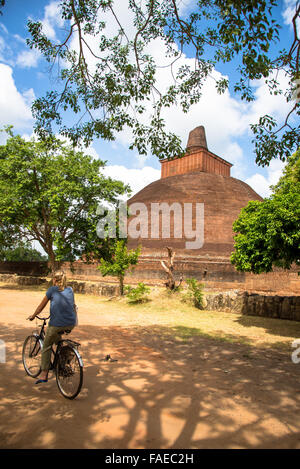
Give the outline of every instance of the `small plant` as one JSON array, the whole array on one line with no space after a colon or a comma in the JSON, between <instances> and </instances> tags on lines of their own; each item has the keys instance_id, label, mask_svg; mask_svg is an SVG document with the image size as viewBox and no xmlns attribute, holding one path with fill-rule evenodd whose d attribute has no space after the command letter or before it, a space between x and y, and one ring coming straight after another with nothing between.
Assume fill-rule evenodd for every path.
<instances>
[{"instance_id":1,"label":"small plant","mask_svg":"<svg viewBox=\"0 0 300 469\"><path fill-rule=\"evenodd\" d=\"M124 292L124 279L126 271L131 267L138 263L138 258L140 254L141 250L140 246L134 250L128 250L126 244L125 240L117 240L115 245L110 259L108 260L101 259L100 264L98 268L103 276L109 275L118 277L119 283L120 292L120 296L123 296Z\"/></svg>"},{"instance_id":2,"label":"small plant","mask_svg":"<svg viewBox=\"0 0 300 469\"><path fill-rule=\"evenodd\" d=\"M148 301L147 295L150 293L150 288L145 285L144 283L140 282L138 284L136 288L131 287L126 285L125 290L126 296L128 299L130 304L131 303L140 303Z\"/></svg>"},{"instance_id":3,"label":"small plant","mask_svg":"<svg viewBox=\"0 0 300 469\"><path fill-rule=\"evenodd\" d=\"M191 302L196 307L200 309L204 309L204 296L203 292L204 284L199 283L195 278L189 278L191 279L186 279L186 282L188 286L187 292L183 295L183 301L187 302Z\"/></svg>"}]
</instances>

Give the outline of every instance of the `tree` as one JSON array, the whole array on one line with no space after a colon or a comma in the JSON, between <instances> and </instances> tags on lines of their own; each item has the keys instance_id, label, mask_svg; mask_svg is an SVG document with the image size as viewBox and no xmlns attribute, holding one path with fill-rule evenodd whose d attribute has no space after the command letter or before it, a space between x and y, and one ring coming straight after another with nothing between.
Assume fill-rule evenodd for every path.
<instances>
[{"instance_id":1,"label":"tree","mask_svg":"<svg viewBox=\"0 0 300 469\"><path fill-rule=\"evenodd\" d=\"M111 259L107 260L101 258L100 264L98 268L103 276L116 276L119 281L120 293L121 297L124 293L124 279L126 271L132 266L137 264L139 255L141 251L140 246L134 250L128 250L126 244L126 240L117 240L112 251Z\"/></svg>"},{"instance_id":2,"label":"tree","mask_svg":"<svg viewBox=\"0 0 300 469\"><path fill-rule=\"evenodd\" d=\"M27 243L19 243L16 247L10 248L0 250L0 260L3 261L15 262L24 261L46 261L49 259Z\"/></svg>"},{"instance_id":3,"label":"tree","mask_svg":"<svg viewBox=\"0 0 300 469\"><path fill-rule=\"evenodd\" d=\"M284 170L284 173L277 185L272 188L273 192L270 197L261 202L251 200L246 207L242 209L239 217L233 225L234 232L238 233L235 239L235 251L231 256L231 261L239 271L250 271L255 273L270 272L274 266L289 269L293 263L300 266L300 149L290 159Z\"/></svg>"},{"instance_id":4,"label":"tree","mask_svg":"<svg viewBox=\"0 0 300 469\"><path fill-rule=\"evenodd\" d=\"M264 79L268 85L271 94L284 93L291 106L285 122L277 122L275 118L268 115L262 116L258 124L251 125L255 138L256 162L266 166L272 158L279 157L283 160L300 145L299 126L293 123L293 116L300 115L299 99L294 99L299 90L299 60L300 44L297 21L300 11L300 4L296 5L293 21L294 37L289 50L278 50L280 25L272 17L277 5L277 0L198 0L191 14L183 15L176 0L148 0L144 2L128 1L128 10L132 17L130 25L122 24L123 18L118 15L118 3L111 0L61 0L61 15L65 23L65 35L58 41L47 37L41 23L28 20L28 29L31 36L27 41L28 45L39 50L50 64L52 73L56 68L62 87L51 90L43 97L36 100L33 106L33 113L36 118L36 131L41 135L48 135L52 130L53 122L61 132L76 143L82 139L87 145L94 137L113 140L117 132L127 127L133 132L131 148L137 148L140 154L146 154L148 149L159 158L179 156L183 154L180 139L175 135L166 132L162 109L178 103L185 112L200 99L202 85L217 64L231 62L240 76L232 88L243 100L250 101L255 99L252 86L253 80ZM164 91L157 88L157 74L161 66L170 68L171 80ZM158 43L166 53L168 64L159 64L151 52L152 46ZM70 108L78 117L77 123L68 127L64 125L64 112ZM281 89L276 75L282 70L289 77L288 89ZM228 80L223 78L215 82L218 92L223 93L229 86ZM180 62L184 53L195 58L195 66L191 67ZM151 116L141 121L150 102L152 106ZM113 19L114 23L107 27L107 18Z\"/></svg>"},{"instance_id":5,"label":"tree","mask_svg":"<svg viewBox=\"0 0 300 469\"><path fill-rule=\"evenodd\" d=\"M98 256L107 249L108 240L101 240L97 235L97 225L99 218L97 214L97 205L104 201L111 204L116 204L119 196L127 192L129 188L119 181L104 177L101 171L104 167L105 163L81 152L55 138L44 141L26 141L19 136L14 136L11 129L8 129L9 137L5 145L0 146L0 188L1 192L0 207L0 226L3 233L11 226L18 235L19 239L28 242L37 241L48 255L52 270L55 269L55 261L66 258L74 260L82 255L85 261L91 259L93 255Z\"/></svg>"}]
</instances>

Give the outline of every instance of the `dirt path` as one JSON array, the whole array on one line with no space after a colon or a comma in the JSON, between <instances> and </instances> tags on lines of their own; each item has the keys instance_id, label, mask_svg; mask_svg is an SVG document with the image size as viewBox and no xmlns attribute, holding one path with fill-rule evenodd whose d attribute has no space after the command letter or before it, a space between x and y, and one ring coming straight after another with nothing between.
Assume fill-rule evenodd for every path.
<instances>
[{"instance_id":1,"label":"dirt path","mask_svg":"<svg viewBox=\"0 0 300 469\"><path fill-rule=\"evenodd\" d=\"M21 361L22 340L34 329L34 324L25 320L42 298L40 292L17 291L0 288L0 339L6 343L6 364L0 364L0 448L153 448L300 448L300 365L293 364L289 354L251 349L243 346L197 337L184 341L175 340L168 332L168 328L160 325L132 327L123 319L118 327L118 318L103 315L86 299L80 300L80 325L72 334L74 339L80 341L85 368L83 390L76 400L69 401L60 396L53 376L42 389L35 387L34 380L26 376ZM100 361L108 352L119 361L113 363Z\"/></svg>"}]
</instances>

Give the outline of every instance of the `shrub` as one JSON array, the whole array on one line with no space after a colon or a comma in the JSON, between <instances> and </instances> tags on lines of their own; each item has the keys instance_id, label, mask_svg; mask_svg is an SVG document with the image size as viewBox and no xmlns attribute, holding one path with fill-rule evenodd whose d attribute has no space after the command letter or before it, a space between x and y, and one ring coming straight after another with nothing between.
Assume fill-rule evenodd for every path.
<instances>
[{"instance_id":1,"label":"shrub","mask_svg":"<svg viewBox=\"0 0 300 469\"><path fill-rule=\"evenodd\" d=\"M204 309L204 296L203 292L204 284L199 283L195 278L189 278L191 279L186 279L186 282L188 286L187 292L183 295L183 301L187 302L191 302L196 307L200 309Z\"/></svg>"},{"instance_id":2,"label":"shrub","mask_svg":"<svg viewBox=\"0 0 300 469\"><path fill-rule=\"evenodd\" d=\"M125 290L126 296L128 299L130 304L131 303L141 303L147 301L148 301L147 295L150 293L150 288L145 285L144 283L140 282L138 284L136 288L131 287L126 285Z\"/></svg>"},{"instance_id":3,"label":"shrub","mask_svg":"<svg viewBox=\"0 0 300 469\"><path fill-rule=\"evenodd\" d=\"M139 255L141 251L140 246L134 250L128 250L126 244L126 240L117 240L112 251L111 256L109 260L101 259L100 264L98 268L103 276L109 275L118 277L119 281L120 295L123 296L124 292L124 279L126 271L132 266L137 264Z\"/></svg>"}]
</instances>

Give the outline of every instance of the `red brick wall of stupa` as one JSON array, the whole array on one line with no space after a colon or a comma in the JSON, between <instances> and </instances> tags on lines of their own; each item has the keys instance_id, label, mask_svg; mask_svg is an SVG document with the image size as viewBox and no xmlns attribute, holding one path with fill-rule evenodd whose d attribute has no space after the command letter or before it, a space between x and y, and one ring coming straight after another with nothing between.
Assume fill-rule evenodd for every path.
<instances>
[{"instance_id":1,"label":"red brick wall of stupa","mask_svg":"<svg viewBox=\"0 0 300 469\"><path fill-rule=\"evenodd\" d=\"M180 158L169 160L161 160L161 178L197 171L201 171L230 177L230 172L231 164L214 154L203 148L192 151Z\"/></svg>"}]
</instances>

